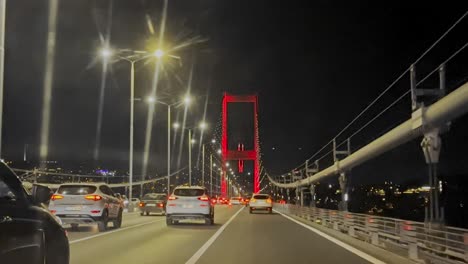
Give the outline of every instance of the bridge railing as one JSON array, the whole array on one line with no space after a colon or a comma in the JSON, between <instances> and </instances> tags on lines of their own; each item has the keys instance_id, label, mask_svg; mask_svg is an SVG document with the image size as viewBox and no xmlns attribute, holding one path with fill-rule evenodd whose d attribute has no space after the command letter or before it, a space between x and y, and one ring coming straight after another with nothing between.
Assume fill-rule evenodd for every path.
<instances>
[{"instance_id":1,"label":"bridge railing","mask_svg":"<svg viewBox=\"0 0 468 264\"><path fill-rule=\"evenodd\" d=\"M400 254L404 252L405 256L415 260L428 259L432 261L437 260L444 263L468 263L468 229L450 227L439 224L432 224L386 217L354 213L313 207L306 207L290 204L275 204L274 207L276 211L289 215L293 215L315 223L341 232L358 239Z\"/></svg>"}]
</instances>

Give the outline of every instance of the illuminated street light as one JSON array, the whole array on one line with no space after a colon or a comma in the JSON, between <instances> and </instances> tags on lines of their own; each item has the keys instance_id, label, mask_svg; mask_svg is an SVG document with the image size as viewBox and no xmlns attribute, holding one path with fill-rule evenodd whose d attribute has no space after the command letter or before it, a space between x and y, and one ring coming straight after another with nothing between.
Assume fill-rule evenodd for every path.
<instances>
[{"instance_id":1,"label":"illuminated street light","mask_svg":"<svg viewBox=\"0 0 468 264\"><path fill-rule=\"evenodd\" d=\"M155 103L156 102L156 98L151 96L149 97L148 97L146 101L149 103Z\"/></svg>"},{"instance_id":2,"label":"illuminated street light","mask_svg":"<svg viewBox=\"0 0 468 264\"><path fill-rule=\"evenodd\" d=\"M213 164L213 167L216 167L216 164Z\"/></svg>"},{"instance_id":3,"label":"illuminated street light","mask_svg":"<svg viewBox=\"0 0 468 264\"><path fill-rule=\"evenodd\" d=\"M160 57L164 56L164 53L161 49L157 49L154 53L154 56L158 58L162 58Z\"/></svg>"},{"instance_id":4,"label":"illuminated street light","mask_svg":"<svg viewBox=\"0 0 468 264\"><path fill-rule=\"evenodd\" d=\"M205 122L201 122L199 126L201 130L202 128L202 130L206 129L207 125Z\"/></svg>"},{"instance_id":5,"label":"illuminated street light","mask_svg":"<svg viewBox=\"0 0 468 264\"><path fill-rule=\"evenodd\" d=\"M215 144L217 142L215 141L217 140L213 139L212 138L211 143Z\"/></svg>"},{"instance_id":6,"label":"illuminated street light","mask_svg":"<svg viewBox=\"0 0 468 264\"><path fill-rule=\"evenodd\" d=\"M196 140L195 139L191 139L191 143L194 144L196 143Z\"/></svg>"},{"instance_id":7,"label":"illuminated street light","mask_svg":"<svg viewBox=\"0 0 468 264\"><path fill-rule=\"evenodd\" d=\"M251 172L246 173L250 176L251 174Z\"/></svg>"},{"instance_id":8,"label":"illuminated street light","mask_svg":"<svg viewBox=\"0 0 468 264\"><path fill-rule=\"evenodd\" d=\"M112 51L108 48L104 48L100 50L100 54L103 58L107 59L107 58L111 57L112 53Z\"/></svg>"},{"instance_id":9,"label":"illuminated street light","mask_svg":"<svg viewBox=\"0 0 468 264\"><path fill-rule=\"evenodd\" d=\"M180 124L178 123L174 123L173 126L174 129L178 129L180 126Z\"/></svg>"},{"instance_id":10,"label":"illuminated street light","mask_svg":"<svg viewBox=\"0 0 468 264\"><path fill-rule=\"evenodd\" d=\"M192 101L190 96L188 95L186 95L183 100L184 102L184 104L189 105L190 105L191 101Z\"/></svg>"},{"instance_id":11,"label":"illuminated street light","mask_svg":"<svg viewBox=\"0 0 468 264\"><path fill-rule=\"evenodd\" d=\"M220 149L218 149L217 153L220 154L222 153L222 150Z\"/></svg>"},{"instance_id":12,"label":"illuminated street light","mask_svg":"<svg viewBox=\"0 0 468 264\"><path fill-rule=\"evenodd\" d=\"M229 167L229 163L227 161L226 166L227 167Z\"/></svg>"}]
</instances>

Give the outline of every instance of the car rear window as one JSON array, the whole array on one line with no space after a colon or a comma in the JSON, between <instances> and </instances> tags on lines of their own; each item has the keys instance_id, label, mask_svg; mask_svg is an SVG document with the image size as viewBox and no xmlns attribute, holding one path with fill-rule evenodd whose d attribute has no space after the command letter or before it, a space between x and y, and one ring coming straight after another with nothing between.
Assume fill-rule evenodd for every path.
<instances>
[{"instance_id":1,"label":"car rear window","mask_svg":"<svg viewBox=\"0 0 468 264\"><path fill-rule=\"evenodd\" d=\"M260 199L258 200L267 199L270 197L267 195L256 195L255 194L254 199Z\"/></svg>"},{"instance_id":2,"label":"car rear window","mask_svg":"<svg viewBox=\"0 0 468 264\"><path fill-rule=\"evenodd\" d=\"M183 188L185 189L176 189L174 192L175 195L178 196L202 196L204 194L204 190L200 189L189 189Z\"/></svg>"},{"instance_id":3,"label":"car rear window","mask_svg":"<svg viewBox=\"0 0 468 264\"><path fill-rule=\"evenodd\" d=\"M143 198L143 199L150 200L162 200L166 199L166 196L164 195L150 194L146 194Z\"/></svg>"},{"instance_id":4,"label":"car rear window","mask_svg":"<svg viewBox=\"0 0 468 264\"><path fill-rule=\"evenodd\" d=\"M95 192L96 190L96 186L76 185L63 185L61 186L60 186L57 192L58 194L73 195L80 195L91 194Z\"/></svg>"}]
</instances>

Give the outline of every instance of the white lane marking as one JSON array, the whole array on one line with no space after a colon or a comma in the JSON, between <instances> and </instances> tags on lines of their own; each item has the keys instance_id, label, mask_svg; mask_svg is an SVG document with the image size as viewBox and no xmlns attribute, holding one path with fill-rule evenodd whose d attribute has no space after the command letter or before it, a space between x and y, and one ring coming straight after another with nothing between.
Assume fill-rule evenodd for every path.
<instances>
[{"instance_id":1,"label":"white lane marking","mask_svg":"<svg viewBox=\"0 0 468 264\"><path fill-rule=\"evenodd\" d=\"M198 250L186 263L187 264L195 264L198 260L204 253L214 242L235 217L245 208L241 207L223 226L221 226L215 234Z\"/></svg>"},{"instance_id":2,"label":"white lane marking","mask_svg":"<svg viewBox=\"0 0 468 264\"><path fill-rule=\"evenodd\" d=\"M302 226L319 235L340 246L349 251L370 262L374 264L384 264L386 263L374 257L351 246L320 231L299 221L284 214L275 210L274 211L278 213L284 217Z\"/></svg>"},{"instance_id":3,"label":"white lane marking","mask_svg":"<svg viewBox=\"0 0 468 264\"><path fill-rule=\"evenodd\" d=\"M69 244L72 244L99 237L122 231L150 224L158 222L164 221L164 219L160 219L158 220L152 221L139 224L126 227L110 231L103 233L101 233L94 235L82 238L69 241Z\"/></svg>"}]
</instances>

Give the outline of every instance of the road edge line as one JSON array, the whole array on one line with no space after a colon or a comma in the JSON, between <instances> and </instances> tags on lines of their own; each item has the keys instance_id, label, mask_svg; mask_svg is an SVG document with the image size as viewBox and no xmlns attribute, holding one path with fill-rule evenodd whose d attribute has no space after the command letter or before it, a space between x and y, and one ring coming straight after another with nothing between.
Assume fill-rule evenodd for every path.
<instances>
[{"instance_id":1,"label":"road edge line","mask_svg":"<svg viewBox=\"0 0 468 264\"><path fill-rule=\"evenodd\" d=\"M242 207L222 226L217 230L215 234L209 238L207 242L205 242L201 248L185 263L187 264L195 264L206 251L214 242L220 235L224 230L233 220L244 208L245 207Z\"/></svg>"},{"instance_id":2,"label":"road edge line","mask_svg":"<svg viewBox=\"0 0 468 264\"><path fill-rule=\"evenodd\" d=\"M103 233L101 233L94 235L82 238L69 241L69 244L72 244L84 241L95 238L118 232L123 231L134 228L150 224L158 222L164 221L163 219L160 219L152 221L143 223L142 223L126 227L113 230Z\"/></svg>"},{"instance_id":3,"label":"road edge line","mask_svg":"<svg viewBox=\"0 0 468 264\"><path fill-rule=\"evenodd\" d=\"M314 228L295 219L280 212L276 210L273 210L277 213L288 219L293 222L304 227L328 240L358 256L374 264L386 264L386 263L360 250L335 238L321 231Z\"/></svg>"}]
</instances>

